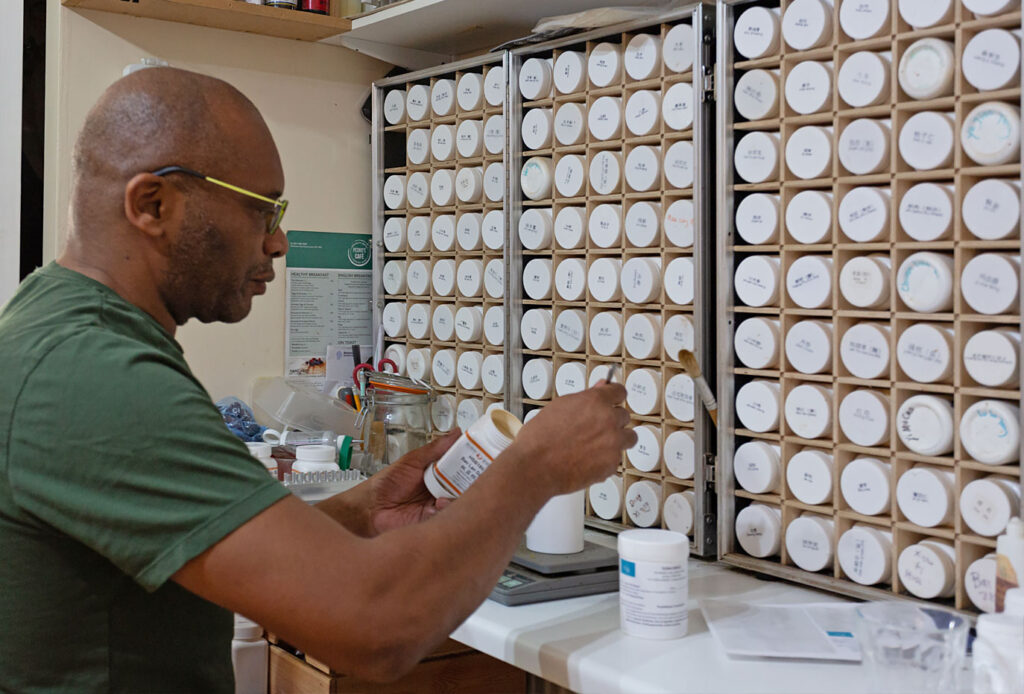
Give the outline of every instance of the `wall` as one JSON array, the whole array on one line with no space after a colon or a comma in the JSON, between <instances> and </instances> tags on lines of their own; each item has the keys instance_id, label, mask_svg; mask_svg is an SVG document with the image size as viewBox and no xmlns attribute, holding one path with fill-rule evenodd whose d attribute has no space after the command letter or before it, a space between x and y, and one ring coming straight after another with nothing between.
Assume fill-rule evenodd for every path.
<instances>
[{"instance_id":1,"label":"wall","mask_svg":"<svg viewBox=\"0 0 1024 694\"><path fill-rule=\"evenodd\" d=\"M18 284L20 260L21 158L23 26L23 5L11 2L0 7L0 103L5 104L0 110L0 191L0 307L10 298Z\"/></svg>"},{"instance_id":2,"label":"wall","mask_svg":"<svg viewBox=\"0 0 1024 694\"><path fill-rule=\"evenodd\" d=\"M58 0L50 1L48 22L47 95L47 175L44 262L57 256L65 238L70 182L70 152L85 115L103 89L119 77L124 66L146 56L159 57L174 66L203 72L229 81L253 100L265 117L281 151L286 178L285 196L290 202L285 228L322 231L368 232L370 228L370 128L358 112L372 81L386 73L391 66L339 47L286 40L91 11L74 11L61 7ZM284 260L275 268L278 276L264 297L257 297L250 317L236 325L199 325L193 320L177 333L191 366L215 399L232 393L248 399L252 379L282 373L284 338Z\"/></svg>"}]
</instances>

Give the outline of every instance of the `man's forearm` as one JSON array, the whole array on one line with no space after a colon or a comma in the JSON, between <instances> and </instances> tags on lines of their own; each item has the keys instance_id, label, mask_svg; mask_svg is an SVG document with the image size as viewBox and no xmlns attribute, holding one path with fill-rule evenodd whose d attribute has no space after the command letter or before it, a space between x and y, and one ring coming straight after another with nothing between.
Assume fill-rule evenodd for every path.
<instances>
[{"instance_id":1,"label":"man's forearm","mask_svg":"<svg viewBox=\"0 0 1024 694\"><path fill-rule=\"evenodd\" d=\"M371 537L376 534L373 528L371 518L371 493L369 481L358 484L352 488L323 500L314 505L316 509L321 511L353 533L361 537Z\"/></svg>"}]
</instances>

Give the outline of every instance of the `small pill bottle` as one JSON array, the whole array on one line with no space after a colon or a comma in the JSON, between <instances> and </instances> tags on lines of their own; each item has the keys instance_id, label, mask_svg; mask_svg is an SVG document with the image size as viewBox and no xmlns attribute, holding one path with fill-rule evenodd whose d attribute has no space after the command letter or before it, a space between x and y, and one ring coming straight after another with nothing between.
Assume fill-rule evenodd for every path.
<instances>
[{"instance_id":1,"label":"small pill bottle","mask_svg":"<svg viewBox=\"0 0 1024 694\"><path fill-rule=\"evenodd\" d=\"M516 417L503 409L495 408L469 426L447 452L437 461L431 464L424 472L424 483L433 496L440 498L458 498L487 469L494 459L512 444L522 425Z\"/></svg>"},{"instance_id":2,"label":"small pill bottle","mask_svg":"<svg viewBox=\"0 0 1024 694\"><path fill-rule=\"evenodd\" d=\"M247 442L246 445L249 450L250 454L261 462L269 474L276 479L279 479L278 463L272 456L272 447L270 443L258 442Z\"/></svg>"},{"instance_id":3,"label":"small pill bottle","mask_svg":"<svg viewBox=\"0 0 1024 694\"><path fill-rule=\"evenodd\" d=\"M688 573L689 539L683 534L667 530L637 529L621 532L618 536L619 574L620 627L625 634L642 638L666 640L680 638L686 635L688 626Z\"/></svg>"},{"instance_id":4,"label":"small pill bottle","mask_svg":"<svg viewBox=\"0 0 1024 694\"><path fill-rule=\"evenodd\" d=\"M339 469L338 461L338 451L334 445L301 445L295 447L296 459L291 469L293 473L305 473L335 471Z\"/></svg>"}]
</instances>

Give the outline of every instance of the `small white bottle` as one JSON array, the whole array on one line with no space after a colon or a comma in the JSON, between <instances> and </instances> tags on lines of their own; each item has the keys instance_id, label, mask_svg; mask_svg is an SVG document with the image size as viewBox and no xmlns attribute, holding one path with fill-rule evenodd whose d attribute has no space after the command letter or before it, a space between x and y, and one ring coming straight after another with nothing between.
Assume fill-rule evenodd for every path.
<instances>
[{"instance_id":1,"label":"small white bottle","mask_svg":"<svg viewBox=\"0 0 1024 694\"><path fill-rule=\"evenodd\" d=\"M269 474L276 479L278 478L278 463L272 456L272 447L270 443L258 442L246 442L246 445L251 455L261 462Z\"/></svg>"},{"instance_id":2,"label":"small white bottle","mask_svg":"<svg viewBox=\"0 0 1024 694\"><path fill-rule=\"evenodd\" d=\"M832 498L833 481L835 474L835 463L831 454L823 450L807 447L793 455L786 464L787 485L795 498L806 504L817 505L830 502Z\"/></svg>"},{"instance_id":3,"label":"small white bottle","mask_svg":"<svg viewBox=\"0 0 1024 694\"><path fill-rule=\"evenodd\" d=\"M834 523L832 519L806 512L791 522L786 530L786 548L790 559L801 569L812 572L821 571L831 566L834 553Z\"/></svg>"},{"instance_id":4,"label":"small white bottle","mask_svg":"<svg viewBox=\"0 0 1024 694\"><path fill-rule=\"evenodd\" d=\"M424 472L423 478L428 491L437 498L456 498L465 492L499 455L511 445L523 425L513 414L501 409L493 409L469 427L440 459L430 465Z\"/></svg>"},{"instance_id":5,"label":"small white bottle","mask_svg":"<svg viewBox=\"0 0 1024 694\"><path fill-rule=\"evenodd\" d=\"M759 503L752 503L739 512L735 520L735 528L737 539L743 551L752 556L759 558L764 558L778 555L781 549L782 531L782 519L781 510L777 507Z\"/></svg>"},{"instance_id":6,"label":"small white bottle","mask_svg":"<svg viewBox=\"0 0 1024 694\"><path fill-rule=\"evenodd\" d=\"M885 323L861 322L851 327L844 333L840 343L839 353L844 366L855 377L865 379L882 378L888 376L890 365L889 340L890 328Z\"/></svg>"},{"instance_id":7,"label":"small white bottle","mask_svg":"<svg viewBox=\"0 0 1024 694\"><path fill-rule=\"evenodd\" d=\"M778 493L781 481L781 447L777 444L754 440L739 445L733 455L733 470L736 481L744 490L756 494Z\"/></svg>"},{"instance_id":8,"label":"small white bottle","mask_svg":"<svg viewBox=\"0 0 1024 694\"><path fill-rule=\"evenodd\" d=\"M234 632L231 647L231 656L234 674L236 694L267 694L267 674L269 667L269 644L263 637L263 627L241 615L236 613L234 617Z\"/></svg>"},{"instance_id":9,"label":"small white bottle","mask_svg":"<svg viewBox=\"0 0 1024 694\"><path fill-rule=\"evenodd\" d=\"M743 427L755 432L762 433L778 430L782 406L781 399L781 387L778 381L763 379L755 379L745 384L737 391L735 399L736 415Z\"/></svg>"},{"instance_id":10,"label":"small white bottle","mask_svg":"<svg viewBox=\"0 0 1024 694\"><path fill-rule=\"evenodd\" d=\"M960 424L960 438L965 451L976 461L991 465L1002 465L1015 463L1019 460L1020 438L1020 409L1018 405L1004 400L987 399L976 402L968 407L962 417Z\"/></svg>"},{"instance_id":11,"label":"small white bottle","mask_svg":"<svg viewBox=\"0 0 1024 694\"><path fill-rule=\"evenodd\" d=\"M948 598L954 596L956 576L955 563L955 551L952 545L942 540L928 539L906 547L899 555L897 569L900 585L912 595L924 599Z\"/></svg>"},{"instance_id":12,"label":"small white bottle","mask_svg":"<svg viewBox=\"0 0 1024 694\"><path fill-rule=\"evenodd\" d=\"M891 467L890 463L871 457L857 457L844 467L840 479L840 488L844 499L853 511L865 515L876 515L888 513L890 508L890 483Z\"/></svg>"},{"instance_id":13,"label":"small white bottle","mask_svg":"<svg viewBox=\"0 0 1024 694\"><path fill-rule=\"evenodd\" d=\"M668 530L628 530L619 534L617 542L620 568L620 627L625 634L641 638L665 640L681 638L686 635L688 627L688 569L689 541L686 535Z\"/></svg>"},{"instance_id":14,"label":"small white bottle","mask_svg":"<svg viewBox=\"0 0 1024 694\"><path fill-rule=\"evenodd\" d=\"M833 390L817 384L801 384L790 390L785 402L785 414L787 427L796 436L806 439L812 439L830 436L832 428L832 414Z\"/></svg>"},{"instance_id":15,"label":"small white bottle","mask_svg":"<svg viewBox=\"0 0 1024 694\"><path fill-rule=\"evenodd\" d=\"M927 456L941 456L950 453L953 448L953 429L954 425L952 404L948 398L932 395L914 395L902 403L897 412L896 424L898 437L909 450Z\"/></svg>"},{"instance_id":16,"label":"small white bottle","mask_svg":"<svg viewBox=\"0 0 1024 694\"><path fill-rule=\"evenodd\" d=\"M292 466L292 473L309 473L335 471L339 469L338 462L338 451L334 445L301 445L295 447L295 461Z\"/></svg>"},{"instance_id":17,"label":"small white bottle","mask_svg":"<svg viewBox=\"0 0 1024 694\"><path fill-rule=\"evenodd\" d=\"M862 585L874 585L890 582L892 574L892 549L893 545L892 532L863 523L857 523L841 535L837 548L837 554L840 566L847 577Z\"/></svg>"},{"instance_id":18,"label":"small white bottle","mask_svg":"<svg viewBox=\"0 0 1024 694\"><path fill-rule=\"evenodd\" d=\"M1021 491L1019 482L1002 475L988 475L965 484L960 496L960 512L965 523L973 532L986 537L994 537L1004 532L1011 517L1020 512Z\"/></svg>"},{"instance_id":19,"label":"small white bottle","mask_svg":"<svg viewBox=\"0 0 1024 694\"><path fill-rule=\"evenodd\" d=\"M948 468L918 464L901 475L897 483L896 496L899 509L910 522L922 527L949 526L953 520L954 502L956 497L955 476L952 468Z\"/></svg>"},{"instance_id":20,"label":"small white bottle","mask_svg":"<svg viewBox=\"0 0 1024 694\"><path fill-rule=\"evenodd\" d=\"M890 439L889 432L889 398L881 392L869 389L858 389L846 394L839 407L839 424L844 434L853 444L866 447L886 445Z\"/></svg>"}]
</instances>

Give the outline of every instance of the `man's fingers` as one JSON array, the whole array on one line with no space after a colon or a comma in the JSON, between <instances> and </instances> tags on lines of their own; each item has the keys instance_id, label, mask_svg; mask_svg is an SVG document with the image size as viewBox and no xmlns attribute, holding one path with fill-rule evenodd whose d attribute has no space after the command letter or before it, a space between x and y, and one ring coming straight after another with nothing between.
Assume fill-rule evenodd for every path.
<instances>
[{"instance_id":1,"label":"man's fingers","mask_svg":"<svg viewBox=\"0 0 1024 694\"><path fill-rule=\"evenodd\" d=\"M609 404L616 405L625 401L627 393L626 389L622 384L614 383L601 383L595 386L591 390L596 390L602 399Z\"/></svg>"},{"instance_id":2,"label":"man's fingers","mask_svg":"<svg viewBox=\"0 0 1024 694\"><path fill-rule=\"evenodd\" d=\"M613 410L616 421L616 426L619 428L624 428L629 424L630 416L624 407L615 407Z\"/></svg>"},{"instance_id":3,"label":"man's fingers","mask_svg":"<svg viewBox=\"0 0 1024 694\"><path fill-rule=\"evenodd\" d=\"M633 429L626 429L624 432L624 437L622 447L623 450L627 450L634 447L638 441L638 436Z\"/></svg>"}]
</instances>

